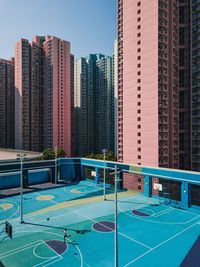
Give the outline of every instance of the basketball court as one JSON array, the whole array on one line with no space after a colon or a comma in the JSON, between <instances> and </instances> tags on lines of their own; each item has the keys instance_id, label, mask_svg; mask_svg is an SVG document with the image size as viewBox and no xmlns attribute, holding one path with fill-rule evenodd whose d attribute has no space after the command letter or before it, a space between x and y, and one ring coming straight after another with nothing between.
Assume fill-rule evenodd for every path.
<instances>
[{"instance_id":1,"label":"basketball court","mask_svg":"<svg viewBox=\"0 0 200 267\"><path fill-rule=\"evenodd\" d=\"M116 228L114 218L114 195L111 189L106 188L107 200L103 202L103 188L92 181L86 180L76 184L52 189L24 194L24 223L20 224L20 197L16 196L0 199L0 266L18 267L41 266L100 267L114 267L114 233ZM180 266L198 266L198 255L200 247L199 237L200 231L200 210L191 208L186 210L171 204L170 199L161 197L149 198L141 194L130 191L118 192L118 245L119 267L138 266L152 266L173 267ZM5 219L12 225L12 240L8 235L5 230ZM158 191L162 189L160 185L156 184L154 189ZM66 227L67 231L65 238L63 232Z\"/></svg>"}]
</instances>

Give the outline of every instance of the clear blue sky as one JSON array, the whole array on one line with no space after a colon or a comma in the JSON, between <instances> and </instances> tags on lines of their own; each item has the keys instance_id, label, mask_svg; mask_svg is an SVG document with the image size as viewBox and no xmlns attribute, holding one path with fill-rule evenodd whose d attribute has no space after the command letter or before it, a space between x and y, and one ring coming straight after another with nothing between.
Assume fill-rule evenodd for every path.
<instances>
[{"instance_id":1,"label":"clear blue sky","mask_svg":"<svg viewBox=\"0 0 200 267\"><path fill-rule=\"evenodd\" d=\"M14 47L16 42L21 38L23 38L31 40L34 35L53 35L69 41L71 42L71 50L75 57L85 56L90 53L96 53L98 52L109 55L113 53L114 40L116 35L116 0L0 0L0 9L1 13L0 18L0 58L4 58L7 59L14 55Z\"/></svg>"}]
</instances>

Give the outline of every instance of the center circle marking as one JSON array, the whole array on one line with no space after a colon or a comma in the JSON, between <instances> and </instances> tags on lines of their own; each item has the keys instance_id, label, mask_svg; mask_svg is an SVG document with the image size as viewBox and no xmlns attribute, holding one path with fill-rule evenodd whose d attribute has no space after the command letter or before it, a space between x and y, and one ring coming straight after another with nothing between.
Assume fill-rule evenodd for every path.
<instances>
[{"instance_id":1,"label":"center circle marking","mask_svg":"<svg viewBox=\"0 0 200 267\"><path fill-rule=\"evenodd\" d=\"M51 195L41 195L37 197L36 196L36 200L40 201L44 201L51 200L55 198L55 196Z\"/></svg>"},{"instance_id":2,"label":"center circle marking","mask_svg":"<svg viewBox=\"0 0 200 267\"><path fill-rule=\"evenodd\" d=\"M109 221L99 221L101 222L94 223L92 227L93 227L94 230L98 232L105 232L103 233L113 232L115 229L115 224L113 222Z\"/></svg>"}]
</instances>

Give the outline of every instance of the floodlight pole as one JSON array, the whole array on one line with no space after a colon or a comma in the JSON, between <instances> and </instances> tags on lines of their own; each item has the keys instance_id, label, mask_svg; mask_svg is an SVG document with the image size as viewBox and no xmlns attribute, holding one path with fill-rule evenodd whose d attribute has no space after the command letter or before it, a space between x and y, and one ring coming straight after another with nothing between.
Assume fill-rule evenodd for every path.
<instances>
[{"instance_id":1,"label":"floodlight pole","mask_svg":"<svg viewBox=\"0 0 200 267\"><path fill-rule=\"evenodd\" d=\"M22 153L18 154L17 155L18 159L20 159L20 172L21 170L20 179L20 223L24 223L23 216L23 159L25 159L26 154Z\"/></svg>"},{"instance_id":2,"label":"floodlight pole","mask_svg":"<svg viewBox=\"0 0 200 267\"><path fill-rule=\"evenodd\" d=\"M115 164L115 213L114 211L115 219L115 231L114 242L114 246L115 262L114 266L117 267L118 267L118 208L117 204L118 206L117 190L118 182L117 171L117 167Z\"/></svg>"},{"instance_id":3,"label":"floodlight pole","mask_svg":"<svg viewBox=\"0 0 200 267\"><path fill-rule=\"evenodd\" d=\"M106 153L108 150L104 148L102 151L104 156L104 171L103 175L104 181L104 202L106 199L106 186L105 183L106 183L105 179L106 181L105 176L105 161Z\"/></svg>"},{"instance_id":4,"label":"floodlight pole","mask_svg":"<svg viewBox=\"0 0 200 267\"><path fill-rule=\"evenodd\" d=\"M57 182L57 146L55 146L55 182L57 185L58 180Z\"/></svg>"}]
</instances>

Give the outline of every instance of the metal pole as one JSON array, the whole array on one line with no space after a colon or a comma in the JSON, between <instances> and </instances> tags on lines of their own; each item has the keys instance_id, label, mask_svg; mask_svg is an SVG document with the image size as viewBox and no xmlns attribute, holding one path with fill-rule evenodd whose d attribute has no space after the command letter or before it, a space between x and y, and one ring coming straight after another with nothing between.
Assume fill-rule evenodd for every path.
<instances>
[{"instance_id":1,"label":"metal pole","mask_svg":"<svg viewBox=\"0 0 200 267\"><path fill-rule=\"evenodd\" d=\"M25 222L23 220L23 157L21 154L20 159L21 170L20 183L20 211L21 221L20 220L21 223Z\"/></svg>"},{"instance_id":2,"label":"metal pole","mask_svg":"<svg viewBox=\"0 0 200 267\"><path fill-rule=\"evenodd\" d=\"M55 146L55 182L57 185L58 180L57 182L57 146Z\"/></svg>"},{"instance_id":3,"label":"metal pole","mask_svg":"<svg viewBox=\"0 0 200 267\"><path fill-rule=\"evenodd\" d=\"M107 150L103 149L104 157L104 202L106 199L106 190L105 181L106 183L105 178L105 157L106 151Z\"/></svg>"},{"instance_id":4,"label":"metal pole","mask_svg":"<svg viewBox=\"0 0 200 267\"><path fill-rule=\"evenodd\" d=\"M115 219L115 229L114 244L115 262L114 266L117 267L118 267L118 209L117 202L118 204L117 193L118 178L117 175L117 166L115 166L115 213L114 211Z\"/></svg>"}]
</instances>

